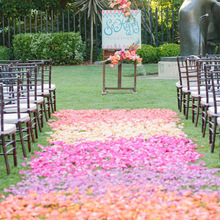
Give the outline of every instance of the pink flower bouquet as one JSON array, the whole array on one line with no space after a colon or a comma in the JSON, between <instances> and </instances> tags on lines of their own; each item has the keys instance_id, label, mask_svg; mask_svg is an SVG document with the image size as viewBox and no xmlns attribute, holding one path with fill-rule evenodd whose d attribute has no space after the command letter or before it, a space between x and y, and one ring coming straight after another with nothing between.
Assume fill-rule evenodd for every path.
<instances>
[{"instance_id":1,"label":"pink flower bouquet","mask_svg":"<svg viewBox=\"0 0 220 220\"><path fill-rule=\"evenodd\" d=\"M109 57L106 61L110 61L111 62L110 66L113 68L115 68L115 64L119 64L118 63L123 61L124 60L136 61L138 62L138 66L141 66L142 58L136 54L137 48L138 50L139 45L134 47L134 43L130 46L129 50L121 49L123 50L117 51L113 54L115 55Z\"/></svg>"},{"instance_id":2,"label":"pink flower bouquet","mask_svg":"<svg viewBox=\"0 0 220 220\"><path fill-rule=\"evenodd\" d=\"M115 8L120 9L118 10L122 10L122 14L123 13L125 17L129 17L131 15L130 10L131 10L130 8L131 2L126 0L111 0L110 7L114 9Z\"/></svg>"}]
</instances>

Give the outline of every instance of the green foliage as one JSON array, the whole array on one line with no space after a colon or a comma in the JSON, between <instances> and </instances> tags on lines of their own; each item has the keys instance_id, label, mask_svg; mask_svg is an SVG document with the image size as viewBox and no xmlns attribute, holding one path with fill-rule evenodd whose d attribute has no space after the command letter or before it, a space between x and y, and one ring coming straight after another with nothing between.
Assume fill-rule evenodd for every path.
<instances>
[{"instance_id":1,"label":"green foliage","mask_svg":"<svg viewBox=\"0 0 220 220\"><path fill-rule=\"evenodd\" d=\"M165 8L165 7L169 7L169 8L173 7L177 8L175 7L180 7L184 0L152 0L154 1L150 1L150 5L153 7L157 7L161 6Z\"/></svg>"},{"instance_id":2,"label":"green foliage","mask_svg":"<svg viewBox=\"0 0 220 220\"><path fill-rule=\"evenodd\" d=\"M28 13L32 7L32 2L27 0L9 0L11 1L6 0L2 0L0 3L0 13L4 14L5 15L9 15L15 17L22 16Z\"/></svg>"},{"instance_id":3,"label":"green foliage","mask_svg":"<svg viewBox=\"0 0 220 220\"><path fill-rule=\"evenodd\" d=\"M61 33L54 33L46 34L42 33L32 34L21 34L15 35L13 41L14 53L15 59L21 59L24 61L27 59L47 59L52 58L54 65L61 64L79 64L83 62L84 49L84 45L82 41L81 36L77 33L72 32L66 33Z\"/></svg>"},{"instance_id":4,"label":"green foliage","mask_svg":"<svg viewBox=\"0 0 220 220\"><path fill-rule=\"evenodd\" d=\"M11 51L8 47L2 46L0 46L0 60L10 60L11 58Z\"/></svg>"},{"instance_id":5,"label":"green foliage","mask_svg":"<svg viewBox=\"0 0 220 220\"><path fill-rule=\"evenodd\" d=\"M107 7L107 5L106 0L83 0L85 1L80 0L76 0L72 3L74 4L71 4L72 8L77 8L77 11L83 12L86 11L88 12L88 18L90 15L92 23L95 23L96 15L98 16L101 21L101 10Z\"/></svg>"},{"instance_id":6,"label":"green foliage","mask_svg":"<svg viewBox=\"0 0 220 220\"><path fill-rule=\"evenodd\" d=\"M32 37L34 35L30 34L17 34L19 35L14 35L13 43L13 50L15 59L19 57L20 60L21 58L24 62L26 59L26 57L30 57L27 59L34 59L34 57L31 53L31 49Z\"/></svg>"},{"instance_id":7,"label":"green foliage","mask_svg":"<svg viewBox=\"0 0 220 220\"><path fill-rule=\"evenodd\" d=\"M1 0L0 3L0 13L4 14L5 15L9 15L13 17L17 17L27 15L32 10L50 10L61 9L65 9L68 2L72 2L71 1L65 0L40 0L42 1L36 0L9 0L11 1L5 0Z\"/></svg>"},{"instance_id":8,"label":"green foliage","mask_svg":"<svg viewBox=\"0 0 220 220\"><path fill-rule=\"evenodd\" d=\"M67 1L65 0L40 0L42 1L36 0L32 0L33 4L33 9L40 10L47 10L56 9L65 8L67 3Z\"/></svg>"},{"instance_id":9,"label":"green foliage","mask_svg":"<svg viewBox=\"0 0 220 220\"><path fill-rule=\"evenodd\" d=\"M83 0L85 1L79 0L75 0L72 6L78 9L78 12L84 12L86 11L88 16L91 20L90 35L91 42L90 46L90 64L92 64L93 60L93 45L94 39L93 28L96 20L96 16L98 16L98 17L101 22L101 12L106 6L106 0Z\"/></svg>"},{"instance_id":10,"label":"green foliage","mask_svg":"<svg viewBox=\"0 0 220 220\"><path fill-rule=\"evenodd\" d=\"M141 47L142 48L138 50L137 53L143 60L142 59L142 63L154 63L158 62L159 59L158 58L157 48L150 45L142 44Z\"/></svg>"},{"instance_id":11,"label":"green foliage","mask_svg":"<svg viewBox=\"0 0 220 220\"><path fill-rule=\"evenodd\" d=\"M158 63L156 62L160 61L161 57L169 57L176 56L180 55L180 45L170 43L172 44L166 44L162 45L157 48L150 45L142 44L141 49L138 50L137 53L143 60L142 61L143 64L148 63Z\"/></svg>"},{"instance_id":12,"label":"green foliage","mask_svg":"<svg viewBox=\"0 0 220 220\"><path fill-rule=\"evenodd\" d=\"M179 56L180 54L180 45L171 43L170 44L166 44L162 45L157 48L158 52L158 56L161 57L166 57Z\"/></svg>"},{"instance_id":13,"label":"green foliage","mask_svg":"<svg viewBox=\"0 0 220 220\"><path fill-rule=\"evenodd\" d=\"M167 25L169 29L170 30L174 28L175 35L174 33L174 41L175 43L179 42L178 33L178 15L179 9L181 6L183 2L183 0L155 0L151 1L145 1L145 5L147 12L148 19L147 23L150 28L150 22L149 24L150 18L150 10L152 13L152 18L153 24L157 23L156 22L156 9L157 11L157 15L158 21L157 19L158 25L158 30L164 29L163 30L163 37L164 37L163 41L165 42L166 35L167 31ZM155 38L156 36L156 30L155 26L157 25L153 25L152 29L152 33ZM159 37L159 45L164 43L160 41L161 37L161 36L157 36ZM169 31L169 34L170 40L172 36L173 38L171 31ZM158 35L161 35L161 31L159 31ZM160 24L163 23L163 25ZM155 39L154 42L155 44Z\"/></svg>"},{"instance_id":14,"label":"green foliage","mask_svg":"<svg viewBox=\"0 0 220 220\"><path fill-rule=\"evenodd\" d=\"M103 61L103 50L100 49L98 53L98 61Z\"/></svg>"}]
</instances>

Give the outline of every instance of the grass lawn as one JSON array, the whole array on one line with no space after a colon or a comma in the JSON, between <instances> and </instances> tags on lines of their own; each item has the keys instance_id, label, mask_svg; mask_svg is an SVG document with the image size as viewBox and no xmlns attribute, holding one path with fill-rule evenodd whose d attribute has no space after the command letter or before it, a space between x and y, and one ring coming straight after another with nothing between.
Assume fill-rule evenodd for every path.
<instances>
[{"instance_id":1,"label":"grass lawn","mask_svg":"<svg viewBox=\"0 0 220 220\"><path fill-rule=\"evenodd\" d=\"M53 81L56 85L57 89L57 110L62 109L100 109L107 108L111 109L126 108L132 109L143 108L166 108L178 112L177 108L176 91L175 82L178 80L168 80L146 77L137 77L137 94L132 94L130 90L124 91L111 91L106 95L101 95L102 89L102 65L91 65L85 66L81 66L63 66L53 67ZM190 139L197 139L199 145L203 145L204 147L198 150L205 155L204 160L210 168L220 167L218 140L218 137L216 140L215 154L210 154L210 148L208 144L208 135L204 138L201 137L201 121L196 129L190 119L186 121L180 113L181 120L184 124L184 131ZM14 168L12 162L12 158L9 158L12 172L10 176L7 176L3 156L0 160L0 196L4 188L16 183L22 179L18 172L22 169L21 163L23 161L20 147L18 144L18 167ZM133 70L133 65L124 65L122 68L123 73L122 86L133 86L133 78L131 77ZM106 66L106 86L117 86L117 70ZM52 130L46 125L37 142L33 146L33 151L38 149L38 144L47 145L46 138L48 134L44 133ZM144 65L144 68L138 68L138 75L141 75L145 70L147 75L157 72L157 64L153 64L149 65ZM30 158L33 153L29 153L28 158Z\"/></svg>"}]
</instances>

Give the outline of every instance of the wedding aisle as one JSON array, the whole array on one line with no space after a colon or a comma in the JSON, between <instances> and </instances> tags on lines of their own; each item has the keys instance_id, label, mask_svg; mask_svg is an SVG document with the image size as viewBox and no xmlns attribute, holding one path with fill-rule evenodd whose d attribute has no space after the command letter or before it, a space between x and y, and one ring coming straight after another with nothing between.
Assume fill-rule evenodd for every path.
<instances>
[{"instance_id":1,"label":"wedding aisle","mask_svg":"<svg viewBox=\"0 0 220 220\"><path fill-rule=\"evenodd\" d=\"M180 215L182 219L220 219L220 178L217 174L220 169L209 169L202 160L204 156L196 151L198 147L195 140L188 139L182 130L182 125L175 112L165 109L137 109L133 110L127 109L112 110L108 109L98 110L69 110L58 111L54 115L57 119L49 122L53 130L48 139L50 146L41 146L41 152L35 152L35 156L28 162L22 164L26 169L20 172L24 180L6 190L12 194L0 203L0 219L93 219L179 219Z\"/></svg>"}]
</instances>

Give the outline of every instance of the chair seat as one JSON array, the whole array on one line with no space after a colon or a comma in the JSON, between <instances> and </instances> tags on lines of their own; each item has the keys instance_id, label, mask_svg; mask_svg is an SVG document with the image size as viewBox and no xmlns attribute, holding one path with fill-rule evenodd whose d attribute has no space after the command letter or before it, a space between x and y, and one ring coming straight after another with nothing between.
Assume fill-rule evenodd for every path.
<instances>
[{"instance_id":1,"label":"chair seat","mask_svg":"<svg viewBox=\"0 0 220 220\"><path fill-rule=\"evenodd\" d=\"M178 88L182 88L182 85L180 85L180 81L179 80L176 84L177 89Z\"/></svg>"},{"instance_id":2,"label":"chair seat","mask_svg":"<svg viewBox=\"0 0 220 220\"><path fill-rule=\"evenodd\" d=\"M183 93L190 93L191 92L190 89L189 91L187 87L183 87L182 90Z\"/></svg>"},{"instance_id":3,"label":"chair seat","mask_svg":"<svg viewBox=\"0 0 220 220\"><path fill-rule=\"evenodd\" d=\"M7 84L4 84L4 86L3 91L6 92L10 92L8 91L13 89L13 91L16 91L17 90L17 86L16 85L9 87L11 88L7 87Z\"/></svg>"},{"instance_id":4,"label":"chair seat","mask_svg":"<svg viewBox=\"0 0 220 220\"><path fill-rule=\"evenodd\" d=\"M37 108L36 104L30 104L30 108L28 110L27 105L28 104L20 104L20 112L34 111L38 109ZM5 108L5 112L8 113L13 113L17 112L17 105L15 104L9 104L11 105L6 105Z\"/></svg>"},{"instance_id":5,"label":"chair seat","mask_svg":"<svg viewBox=\"0 0 220 220\"><path fill-rule=\"evenodd\" d=\"M193 91L192 93L191 91L191 96L194 97L198 97L205 98L206 96L206 91L200 91L200 94L198 94L198 91ZM213 95L213 93L211 92L209 92L209 97L212 97Z\"/></svg>"},{"instance_id":6,"label":"chair seat","mask_svg":"<svg viewBox=\"0 0 220 220\"><path fill-rule=\"evenodd\" d=\"M38 100L35 100L35 97L30 97L30 103L33 104L40 104L44 102L44 98L41 96L37 96L36 99ZM22 103L27 103L27 101L26 100L21 98L20 101L20 103L24 104Z\"/></svg>"},{"instance_id":7,"label":"chair seat","mask_svg":"<svg viewBox=\"0 0 220 220\"><path fill-rule=\"evenodd\" d=\"M3 135L1 134L8 135L16 132L16 125L14 124L4 124L4 130L2 130L4 131L0 130L0 134Z\"/></svg>"},{"instance_id":8,"label":"chair seat","mask_svg":"<svg viewBox=\"0 0 220 220\"><path fill-rule=\"evenodd\" d=\"M215 114L215 113L214 109L215 111L214 107L209 107L207 112L209 115L213 115L214 117L214 115L219 117L220 115L220 106L217 106L217 114Z\"/></svg>"},{"instance_id":9,"label":"chair seat","mask_svg":"<svg viewBox=\"0 0 220 220\"><path fill-rule=\"evenodd\" d=\"M209 101L208 99L209 103L208 104L206 98L202 98L201 100L201 104L203 105L207 105L212 106L214 105L214 101L213 97L209 97ZM217 105L220 105L220 97L217 97L216 100L217 102L218 100Z\"/></svg>"},{"instance_id":10,"label":"chair seat","mask_svg":"<svg viewBox=\"0 0 220 220\"><path fill-rule=\"evenodd\" d=\"M194 92L198 91L198 87L196 86L194 87L190 87L190 89L189 91L187 87L183 87L182 90L182 91L186 93L189 92ZM203 86L201 86L200 89L200 91L205 91L205 87Z\"/></svg>"},{"instance_id":11,"label":"chair seat","mask_svg":"<svg viewBox=\"0 0 220 220\"><path fill-rule=\"evenodd\" d=\"M39 88L37 91L37 96L48 95L50 94L49 89L44 89L43 93ZM30 96L34 96L34 92L30 92Z\"/></svg>"},{"instance_id":12,"label":"chair seat","mask_svg":"<svg viewBox=\"0 0 220 220\"><path fill-rule=\"evenodd\" d=\"M18 121L18 115L19 114L15 113L10 114L12 113L8 114L4 114L4 122L8 124L16 124L19 122L17 121L24 122L28 122L30 119L30 117L28 113L24 113L20 114L20 118Z\"/></svg>"},{"instance_id":13,"label":"chair seat","mask_svg":"<svg viewBox=\"0 0 220 220\"><path fill-rule=\"evenodd\" d=\"M41 95L50 95L50 93L48 89L44 89L43 93L41 90L37 90L37 94L38 96Z\"/></svg>"},{"instance_id":14,"label":"chair seat","mask_svg":"<svg viewBox=\"0 0 220 220\"><path fill-rule=\"evenodd\" d=\"M200 91L200 95L198 92L199 91L192 91L191 94L192 97L206 97L206 91Z\"/></svg>"},{"instance_id":15,"label":"chair seat","mask_svg":"<svg viewBox=\"0 0 220 220\"><path fill-rule=\"evenodd\" d=\"M220 125L220 117L218 117L217 120L218 125Z\"/></svg>"},{"instance_id":16,"label":"chair seat","mask_svg":"<svg viewBox=\"0 0 220 220\"><path fill-rule=\"evenodd\" d=\"M55 90L56 89L56 85L55 84L51 84L51 86L50 90ZM44 89L49 89L49 84L44 84ZM38 90L41 90L41 86L39 86L41 85L37 86Z\"/></svg>"}]
</instances>

